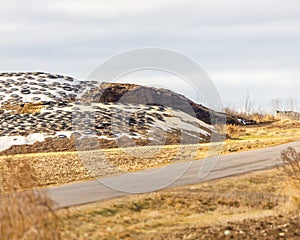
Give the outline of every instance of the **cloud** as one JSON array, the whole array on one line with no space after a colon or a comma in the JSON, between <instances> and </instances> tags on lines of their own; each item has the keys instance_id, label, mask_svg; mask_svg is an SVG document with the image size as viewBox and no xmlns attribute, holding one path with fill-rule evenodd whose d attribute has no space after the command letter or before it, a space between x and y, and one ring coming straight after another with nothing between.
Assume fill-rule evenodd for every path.
<instances>
[{"instance_id":1,"label":"cloud","mask_svg":"<svg viewBox=\"0 0 300 240\"><path fill-rule=\"evenodd\" d=\"M108 1L97 1L99 0L86 1L86 4L82 4L82 1L67 0L63 1L54 1L56 2L51 4L49 9L63 15L71 16L76 17L92 18L93 19L98 18L102 19L106 18L110 19L115 18L119 18L123 16L134 14L141 15L144 13L152 12L164 6L168 6L173 1L152 1L142 0L138 1L134 0L130 0L114 1L116 0Z\"/></svg>"},{"instance_id":2,"label":"cloud","mask_svg":"<svg viewBox=\"0 0 300 240\"><path fill-rule=\"evenodd\" d=\"M176 50L192 58L205 68L211 76L226 99L230 97L240 99L249 91L258 101L282 94L278 89L284 90L285 95L294 96L299 80L300 75L298 68L300 57L300 2L296 0L287 0L283 3L279 0L252 1L228 0L205 0L201 1L187 0L183 2L178 0L155 1L139 0L114 0L110 1L98 0L55 0L51 1L31 0L0 1L0 53L0 71L37 70L65 73L81 78L86 77L90 71L104 60L118 53L132 49L144 47L160 47ZM266 95L261 89L269 87Z\"/></svg>"},{"instance_id":3,"label":"cloud","mask_svg":"<svg viewBox=\"0 0 300 240\"><path fill-rule=\"evenodd\" d=\"M270 69L272 70L256 71L242 71L222 72L215 74L211 74L211 77L219 90L225 105L234 102L239 105L243 102L248 94L250 95L254 104L262 109L269 109L271 101L276 98L285 99L293 98L300 103L298 88L300 88L300 83L298 80L300 75L300 71L288 70L290 71L282 70L278 70Z\"/></svg>"}]
</instances>

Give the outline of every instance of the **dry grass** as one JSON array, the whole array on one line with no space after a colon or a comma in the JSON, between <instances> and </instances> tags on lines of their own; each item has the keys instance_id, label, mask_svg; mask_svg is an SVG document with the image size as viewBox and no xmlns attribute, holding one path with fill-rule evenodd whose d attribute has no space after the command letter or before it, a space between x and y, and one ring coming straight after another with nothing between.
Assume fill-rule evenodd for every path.
<instances>
[{"instance_id":1,"label":"dry grass","mask_svg":"<svg viewBox=\"0 0 300 240\"><path fill-rule=\"evenodd\" d=\"M49 239L54 240L61 239L60 232L60 222L58 217L54 211L54 204L48 197L45 191L39 190L31 191L33 190L19 191L23 189L31 189L37 185L36 179L33 178L34 174L32 170L26 162L16 165L14 161L9 158L2 163L0 171L0 232L1 240L45 240Z\"/></svg>"},{"instance_id":2,"label":"dry grass","mask_svg":"<svg viewBox=\"0 0 300 240\"><path fill-rule=\"evenodd\" d=\"M250 115L250 120L253 120L257 122L258 123L262 123L271 122L275 121L275 117L271 114L264 114L258 113L254 113Z\"/></svg>"},{"instance_id":3,"label":"dry grass","mask_svg":"<svg viewBox=\"0 0 300 240\"><path fill-rule=\"evenodd\" d=\"M298 121L283 120L281 121L274 122L270 124L266 124L255 126L244 126L228 125L226 129L227 130L222 132L227 135L229 139L240 140L262 140L271 139L275 140L286 139L295 140L300 139L300 122Z\"/></svg>"},{"instance_id":4,"label":"dry grass","mask_svg":"<svg viewBox=\"0 0 300 240\"><path fill-rule=\"evenodd\" d=\"M290 147L289 148L281 153L281 158L284 164L284 168L288 175L294 180L298 182L300 182L300 152L297 152L294 148Z\"/></svg>"},{"instance_id":5,"label":"dry grass","mask_svg":"<svg viewBox=\"0 0 300 240\"><path fill-rule=\"evenodd\" d=\"M226 112L233 115L238 116L239 116L248 120L252 120L259 124L262 123L268 123L272 122L276 120L273 114L267 114L259 112L248 113L248 114L244 112L239 112L235 110L229 108L225 108L225 112Z\"/></svg>"},{"instance_id":6,"label":"dry grass","mask_svg":"<svg viewBox=\"0 0 300 240\"><path fill-rule=\"evenodd\" d=\"M217 125L216 128L219 133L226 135L226 138L229 139L233 139L238 140L240 136L245 134L246 132L246 127L244 126L239 126L230 124L228 125Z\"/></svg>"},{"instance_id":7,"label":"dry grass","mask_svg":"<svg viewBox=\"0 0 300 240\"><path fill-rule=\"evenodd\" d=\"M44 106L40 103L39 102L37 103L26 103L22 105L13 105L9 104L5 105L1 108L1 110L5 110L12 111L12 113L19 114L31 113L29 114L37 113L41 112Z\"/></svg>"},{"instance_id":8,"label":"dry grass","mask_svg":"<svg viewBox=\"0 0 300 240\"><path fill-rule=\"evenodd\" d=\"M229 222L240 222L249 219L258 219L273 216L277 216L286 212L287 200L289 196L284 194L288 178L281 169L276 169L235 177L189 186L176 188L154 193L133 196L72 208L69 215L62 214L64 221L64 232L75 239L169 239L176 233L183 233L187 236L193 233L194 229L199 229L204 228L213 230L216 226L223 225Z\"/></svg>"},{"instance_id":9,"label":"dry grass","mask_svg":"<svg viewBox=\"0 0 300 240\"><path fill-rule=\"evenodd\" d=\"M300 152L298 152L293 148L291 147L281 153L281 158L284 164L283 168L285 172L289 177L289 181L287 185L287 191L289 192L290 196L290 208L294 211L300 211Z\"/></svg>"},{"instance_id":10,"label":"dry grass","mask_svg":"<svg viewBox=\"0 0 300 240\"><path fill-rule=\"evenodd\" d=\"M20 112L18 113L23 114L29 113L30 114L36 113L40 113L44 106L40 103L25 103Z\"/></svg>"}]
</instances>

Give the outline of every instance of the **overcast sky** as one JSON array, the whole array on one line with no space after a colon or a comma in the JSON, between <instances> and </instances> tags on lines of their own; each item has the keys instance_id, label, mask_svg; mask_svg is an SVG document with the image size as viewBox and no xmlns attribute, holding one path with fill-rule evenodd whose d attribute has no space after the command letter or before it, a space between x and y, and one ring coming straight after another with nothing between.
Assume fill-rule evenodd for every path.
<instances>
[{"instance_id":1,"label":"overcast sky","mask_svg":"<svg viewBox=\"0 0 300 240\"><path fill-rule=\"evenodd\" d=\"M77 78L84 79L103 61L119 53L133 49L147 47L155 47L171 49L179 52L191 58L201 65L210 76L219 91L225 105L232 105L234 101L236 106L241 105L248 92L255 106L263 109L270 106L271 98L294 98L300 106L299 90L300 68L300 2L296 0L191 0L180 1L174 0L130 0L87 0L83 1L73 0L54 0L50 1L36 0L11 0L0 2L0 71L42 71L66 74Z\"/></svg>"}]
</instances>

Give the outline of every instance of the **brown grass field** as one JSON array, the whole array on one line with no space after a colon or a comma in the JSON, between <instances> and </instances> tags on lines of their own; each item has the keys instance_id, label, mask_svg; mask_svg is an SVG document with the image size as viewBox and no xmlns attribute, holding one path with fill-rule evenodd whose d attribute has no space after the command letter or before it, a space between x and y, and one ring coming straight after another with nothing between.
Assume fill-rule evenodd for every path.
<instances>
[{"instance_id":1,"label":"brown grass field","mask_svg":"<svg viewBox=\"0 0 300 240\"><path fill-rule=\"evenodd\" d=\"M62 231L63 239L175 239L279 239L283 238L294 239L300 239L300 231L299 226L300 222L298 202L300 194L294 192L300 190L294 187L286 173L279 169L248 174L243 176L234 177L188 186L171 189L158 192L121 198L113 200L100 202L84 206L75 207L65 210L60 210L59 214L62 218L64 223Z\"/></svg>"}]
</instances>

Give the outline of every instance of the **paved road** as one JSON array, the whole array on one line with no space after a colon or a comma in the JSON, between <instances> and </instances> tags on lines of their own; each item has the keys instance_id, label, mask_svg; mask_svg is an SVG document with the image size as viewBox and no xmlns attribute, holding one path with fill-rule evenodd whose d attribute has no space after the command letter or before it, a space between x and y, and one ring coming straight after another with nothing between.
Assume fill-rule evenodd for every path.
<instances>
[{"instance_id":1,"label":"paved road","mask_svg":"<svg viewBox=\"0 0 300 240\"><path fill-rule=\"evenodd\" d=\"M257 170L272 168L281 164L280 155L281 151L290 146L295 147L297 151L300 151L300 142L295 142L278 146L250 151L246 152L223 155L217 160L216 158L208 158L205 160L173 164L153 170L140 171L136 173L128 173L116 176L104 178L99 181L95 180L84 182L54 187L49 188L49 193L51 198L58 203L59 207L65 207L90 203L102 200L115 198L127 195L133 193L138 193L147 192L178 186L182 186L244 173Z\"/></svg>"}]
</instances>

